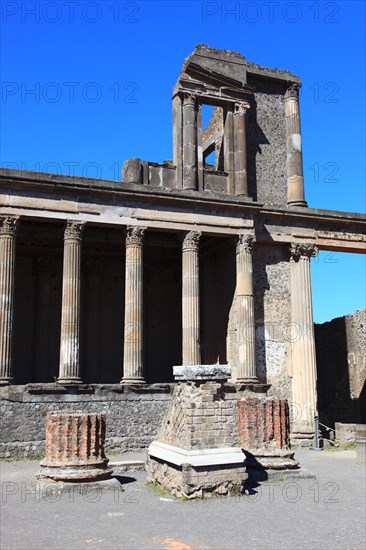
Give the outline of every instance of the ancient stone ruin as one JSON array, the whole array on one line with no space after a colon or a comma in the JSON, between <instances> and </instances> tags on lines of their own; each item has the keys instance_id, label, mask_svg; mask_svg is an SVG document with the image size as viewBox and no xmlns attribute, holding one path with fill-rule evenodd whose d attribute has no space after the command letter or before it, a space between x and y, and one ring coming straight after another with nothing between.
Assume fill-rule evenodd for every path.
<instances>
[{"instance_id":1,"label":"ancient stone ruin","mask_svg":"<svg viewBox=\"0 0 366 550\"><path fill-rule=\"evenodd\" d=\"M40 464L41 468L37 476L40 479L67 482L99 481L111 478L113 471L108 465L108 460L105 455L104 448L106 419L104 414L67 413L49 412L46 418L46 446L45 457Z\"/></svg>"},{"instance_id":2,"label":"ancient stone ruin","mask_svg":"<svg viewBox=\"0 0 366 550\"><path fill-rule=\"evenodd\" d=\"M204 491L208 477L207 491L230 491L243 482L252 461L264 468L297 467L289 444L313 445L315 413L328 414L328 422L365 423L365 408L348 406L346 416L334 397L329 405L326 388L333 383L331 370L323 367L324 352L316 352L312 308L310 265L318 250L365 252L365 218L362 214L315 209L306 204L303 175L299 101L300 79L289 71L260 67L239 53L199 45L185 61L173 91L173 159L160 164L137 158L125 160L121 182L10 169L0 169L1 218L0 229L0 379L1 430L0 457L43 455L46 413L55 410L71 421L71 439L78 414L107 414L106 449L114 451L145 450L150 446L150 467L162 481L159 459L184 494ZM357 350L348 356L353 400L364 399L364 367ZM187 380L175 380L172 366L204 368ZM46 461L42 467L51 471L57 452L47 442ZM226 458L216 456L221 468L214 470L211 460L215 449L228 448ZM211 367L225 370L227 379L208 380ZM205 126L203 112L211 109L211 121ZM96 461L105 461L99 448ZM151 128L151 139L157 138L155 128ZM317 377L322 382L317 396ZM167 449L168 444L184 451ZM242 450L248 449L244 464Z\"/></svg>"}]
</instances>

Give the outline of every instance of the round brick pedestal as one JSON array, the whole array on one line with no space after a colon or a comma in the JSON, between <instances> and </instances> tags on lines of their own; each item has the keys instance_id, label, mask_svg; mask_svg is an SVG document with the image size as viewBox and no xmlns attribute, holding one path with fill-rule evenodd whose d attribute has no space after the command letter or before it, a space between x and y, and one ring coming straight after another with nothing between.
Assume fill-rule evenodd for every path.
<instances>
[{"instance_id":1,"label":"round brick pedestal","mask_svg":"<svg viewBox=\"0 0 366 550\"><path fill-rule=\"evenodd\" d=\"M104 451L106 416L101 414L69 413L52 412L47 414L46 421L46 457L40 462L41 469L37 475L38 479L52 479L56 481L94 481L107 479L111 477L113 471L108 466L108 460L105 456Z\"/></svg>"}]
</instances>

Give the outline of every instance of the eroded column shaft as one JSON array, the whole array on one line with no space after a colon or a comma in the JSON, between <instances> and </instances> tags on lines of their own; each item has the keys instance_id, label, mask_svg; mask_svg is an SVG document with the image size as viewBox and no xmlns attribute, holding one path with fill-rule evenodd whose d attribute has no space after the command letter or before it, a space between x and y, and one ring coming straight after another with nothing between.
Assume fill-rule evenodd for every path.
<instances>
[{"instance_id":1,"label":"eroded column shaft","mask_svg":"<svg viewBox=\"0 0 366 550\"><path fill-rule=\"evenodd\" d=\"M237 275L236 288L237 314L238 361L237 378L237 382L254 383L258 382L256 374L255 339L254 309L253 286L252 250L254 242L254 238L240 234L236 248L236 270Z\"/></svg>"},{"instance_id":2,"label":"eroded column shaft","mask_svg":"<svg viewBox=\"0 0 366 550\"><path fill-rule=\"evenodd\" d=\"M81 382L80 371L80 298L81 262L81 252L82 236L85 224L84 222L68 220L66 226L64 234L63 284L62 289L61 339L60 344L60 352L59 383L74 383Z\"/></svg>"},{"instance_id":3,"label":"eroded column shaft","mask_svg":"<svg viewBox=\"0 0 366 550\"><path fill-rule=\"evenodd\" d=\"M183 189L188 189L197 190L197 112L196 97L191 94L185 94L183 100L183 155L182 159L183 169Z\"/></svg>"},{"instance_id":4,"label":"eroded column shaft","mask_svg":"<svg viewBox=\"0 0 366 550\"><path fill-rule=\"evenodd\" d=\"M144 383L143 368L143 237L145 228L139 227L127 227L126 246L125 277L125 315L124 338L124 346L123 383Z\"/></svg>"},{"instance_id":5,"label":"eroded column shaft","mask_svg":"<svg viewBox=\"0 0 366 550\"><path fill-rule=\"evenodd\" d=\"M248 106L241 104L236 104L234 114L234 158L235 180L235 195L240 196L244 196L248 195L247 164L246 139L246 111Z\"/></svg>"},{"instance_id":6,"label":"eroded column shaft","mask_svg":"<svg viewBox=\"0 0 366 550\"><path fill-rule=\"evenodd\" d=\"M316 387L316 360L311 287L310 258L318 253L315 245L295 244L291 246L291 283L292 293L291 298L292 320L291 348L292 364L292 380L293 412L294 420L291 433L298 433L300 438L312 437L314 430L314 417L317 408Z\"/></svg>"},{"instance_id":7,"label":"eroded column shaft","mask_svg":"<svg viewBox=\"0 0 366 550\"><path fill-rule=\"evenodd\" d=\"M300 86L293 84L286 90L285 101L286 131L287 137L287 175L288 197L288 205L297 206L307 206L304 193L304 186L301 139L300 118L298 90Z\"/></svg>"},{"instance_id":8,"label":"eroded column shaft","mask_svg":"<svg viewBox=\"0 0 366 550\"><path fill-rule=\"evenodd\" d=\"M200 233L192 231L187 234L183 241L182 254L182 320L183 342L183 365L199 365L201 361L200 344L200 320L199 297L199 243Z\"/></svg>"},{"instance_id":9,"label":"eroded column shaft","mask_svg":"<svg viewBox=\"0 0 366 550\"><path fill-rule=\"evenodd\" d=\"M13 380L12 350L13 334L14 298L15 256L15 242L19 219L15 217L1 217L0 220L0 332L0 385L10 384Z\"/></svg>"}]
</instances>

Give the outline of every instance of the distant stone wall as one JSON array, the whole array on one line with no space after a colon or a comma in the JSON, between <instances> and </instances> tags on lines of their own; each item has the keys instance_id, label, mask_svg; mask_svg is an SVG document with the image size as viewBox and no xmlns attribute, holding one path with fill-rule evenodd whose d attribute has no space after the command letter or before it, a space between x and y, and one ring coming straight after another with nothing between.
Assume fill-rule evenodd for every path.
<instances>
[{"instance_id":1,"label":"distant stone wall","mask_svg":"<svg viewBox=\"0 0 366 550\"><path fill-rule=\"evenodd\" d=\"M350 423L366 423L366 393L365 389L366 371L366 310L364 309L322 324L315 324L315 332L318 379L318 398L320 421L334 429L335 422Z\"/></svg>"},{"instance_id":2,"label":"distant stone wall","mask_svg":"<svg viewBox=\"0 0 366 550\"><path fill-rule=\"evenodd\" d=\"M0 458L44 456L45 444L45 420L47 411L53 411L95 413L105 413L107 426L106 437L106 452L121 452L146 449L153 439L155 439L165 413L171 401L171 389L170 384L159 388L149 386L148 390L136 391L126 388L117 387L114 392L112 388L95 387L94 393L76 395L51 393L32 394L23 386L14 386L10 389L2 388L0 396Z\"/></svg>"}]
</instances>

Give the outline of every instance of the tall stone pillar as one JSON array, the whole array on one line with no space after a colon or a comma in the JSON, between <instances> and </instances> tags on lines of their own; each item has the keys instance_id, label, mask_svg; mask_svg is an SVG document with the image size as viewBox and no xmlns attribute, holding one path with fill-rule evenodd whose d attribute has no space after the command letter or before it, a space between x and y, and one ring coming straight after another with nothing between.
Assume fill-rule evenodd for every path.
<instances>
[{"instance_id":1,"label":"tall stone pillar","mask_svg":"<svg viewBox=\"0 0 366 550\"><path fill-rule=\"evenodd\" d=\"M51 257L36 257L36 299L35 316L34 349L33 376L35 382L50 382L49 348L50 342L50 334L49 330L51 321L51 276L55 263L55 259Z\"/></svg>"},{"instance_id":2,"label":"tall stone pillar","mask_svg":"<svg viewBox=\"0 0 366 550\"><path fill-rule=\"evenodd\" d=\"M240 235L236 247L236 282L237 324L238 346L238 359L237 382L244 383L258 383L256 372L255 337L254 310L253 285L252 250L255 241L254 237L242 235Z\"/></svg>"},{"instance_id":3,"label":"tall stone pillar","mask_svg":"<svg viewBox=\"0 0 366 550\"><path fill-rule=\"evenodd\" d=\"M63 285L62 291L61 335L60 348L60 356L59 375L58 382L62 384L73 383L79 383L82 381L80 375L80 297L81 275L81 252L82 238L85 222L81 222L68 219L64 233Z\"/></svg>"},{"instance_id":4,"label":"tall stone pillar","mask_svg":"<svg viewBox=\"0 0 366 550\"><path fill-rule=\"evenodd\" d=\"M126 246L125 279L125 316L124 339L124 353L123 376L121 383L128 384L145 383L143 372L143 239L146 228L142 227L127 227Z\"/></svg>"},{"instance_id":5,"label":"tall stone pillar","mask_svg":"<svg viewBox=\"0 0 366 550\"><path fill-rule=\"evenodd\" d=\"M187 93L183 97L183 155L182 159L183 167L183 189L189 189L196 190L198 178L197 177L197 108L196 95Z\"/></svg>"},{"instance_id":6,"label":"tall stone pillar","mask_svg":"<svg viewBox=\"0 0 366 550\"><path fill-rule=\"evenodd\" d=\"M99 377L100 343L100 330L99 326L100 312L101 273L103 266L102 261L90 259L85 263L86 273L86 317L85 321L86 325L85 360L85 364L88 370L88 379L95 383L100 382Z\"/></svg>"},{"instance_id":7,"label":"tall stone pillar","mask_svg":"<svg viewBox=\"0 0 366 550\"><path fill-rule=\"evenodd\" d=\"M201 361L200 344L200 320L199 297L199 244L200 232L190 231L184 238L182 250L182 321L183 343L183 365L200 365Z\"/></svg>"},{"instance_id":8,"label":"tall stone pillar","mask_svg":"<svg viewBox=\"0 0 366 550\"><path fill-rule=\"evenodd\" d=\"M242 103L236 103L234 111L234 159L235 181L235 195L240 196L248 196L247 164L246 137L246 112L249 106L249 105Z\"/></svg>"},{"instance_id":9,"label":"tall stone pillar","mask_svg":"<svg viewBox=\"0 0 366 550\"><path fill-rule=\"evenodd\" d=\"M316 360L311 287L310 264L310 257L317 255L317 247L312 244L295 244L290 246L291 260L291 315L292 329L291 333L292 379L293 414L292 433L293 437L298 440L311 440L314 432L314 418L317 408L316 385Z\"/></svg>"},{"instance_id":10,"label":"tall stone pillar","mask_svg":"<svg viewBox=\"0 0 366 550\"><path fill-rule=\"evenodd\" d=\"M287 175L288 197L287 205L291 206L307 206L304 193L304 186L301 139L299 103L299 85L293 83L287 90L285 96L285 109L286 123L287 145Z\"/></svg>"},{"instance_id":11,"label":"tall stone pillar","mask_svg":"<svg viewBox=\"0 0 366 550\"><path fill-rule=\"evenodd\" d=\"M0 385L6 385L12 383L13 379L12 351L13 329L14 295L15 255L15 242L19 219L18 217L2 216L0 220L0 320Z\"/></svg>"}]
</instances>

